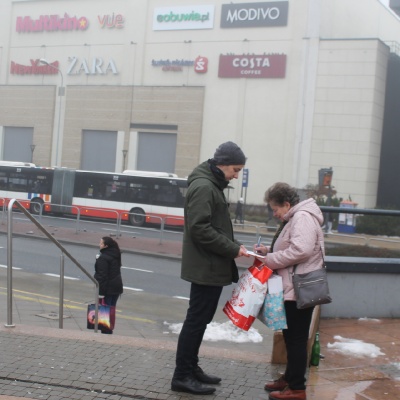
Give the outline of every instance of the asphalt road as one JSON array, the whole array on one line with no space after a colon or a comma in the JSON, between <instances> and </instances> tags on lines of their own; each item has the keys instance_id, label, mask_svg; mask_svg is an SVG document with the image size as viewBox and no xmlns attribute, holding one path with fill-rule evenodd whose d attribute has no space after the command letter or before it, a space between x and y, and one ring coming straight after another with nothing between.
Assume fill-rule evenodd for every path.
<instances>
[{"instance_id":1,"label":"asphalt road","mask_svg":"<svg viewBox=\"0 0 400 400\"><path fill-rule=\"evenodd\" d=\"M172 298L180 298L187 299L189 296L190 284L180 279L180 261L127 253L123 253L122 259L123 263L122 272L125 293L134 292L139 292ZM33 279L41 279L44 275L53 279L56 286L59 279L61 251L46 240L32 240L28 238L17 237L13 239L13 259L14 275L20 271L31 274ZM64 244L66 248L86 270L93 276L94 270L95 257L98 251L91 246ZM67 258L65 258L64 273L66 281L80 281L90 283L89 278ZM7 239L6 235L0 235L0 266L5 268L7 264ZM221 299L221 304L225 303L232 291L233 285L225 287Z\"/></svg>"}]
</instances>

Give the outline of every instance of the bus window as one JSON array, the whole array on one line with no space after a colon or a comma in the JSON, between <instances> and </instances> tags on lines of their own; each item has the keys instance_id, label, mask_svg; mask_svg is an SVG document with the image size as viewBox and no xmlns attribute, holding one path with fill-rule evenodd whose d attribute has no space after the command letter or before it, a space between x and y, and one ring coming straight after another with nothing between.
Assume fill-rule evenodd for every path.
<instances>
[{"instance_id":1,"label":"bus window","mask_svg":"<svg viewBox=\"0 0 400 400\"><path fill-rule=\"evenodd\" d=\"M28 190L27 184L28 180L27 180L26 176L20 173L11 173L9 177L9 190L19 192L27 192Z\"/></svg>"},{"instance_id":2,"label":"bus window","mask_svg":"<svg viewBox=\"0 0 400 400\"><path fill-rule=\"evenodd\" d=\"M0 189L7 189L7 178L6 174L2 172L1 174L0 172Z\"/></svg>"},{"instance_id":3,"label":"bus window","mask_svg":"<svg viewBox=\"0 0 400 400\"><path fill-rule=\"evenodd\" d=\"M178 192L180 196L180 194L179 190L176 186L172 186L169 184L165 185L155 185L155 194L153 204L165 206L175 206L177 201L178 196Z\"/></svg>"},{"instance_id":4,"label":"bus window","mask_svg":"<svg viewBox=\"0 0 400 400\"><path fill-rule=\"evenodd\" d=\"M51 190L52 180L52 174L47 171L44 172L39 170L33 169L35 170L27 170L26 173L28 180L27 186L30 192L37 193L50 194Z\"/></svg>"},{"instance_id":5,"label":"bus window","mask_svg":"<svg viewBox=\"0 0 400 400\"><path fill-rule=\"evenodd\" d=\"M139 182L135 183L129 183L129 185L127 189L126 200L129 202L135 203L150 204L150 192L149 185Z\"/></svg>"},{"instance_id":6,"label":"bus window","mask_svg":"<svg viewBox=\"0 0 400 400\"><path fill-rule=\"evenodd\" d=\"M127 200L125 200L126 192L126 182L122 182L115 180L110 177L109 180L108 180L104 182L105 186L105 199L112 201L119 201L123 202Z\"/></svg>"}]
</instances>

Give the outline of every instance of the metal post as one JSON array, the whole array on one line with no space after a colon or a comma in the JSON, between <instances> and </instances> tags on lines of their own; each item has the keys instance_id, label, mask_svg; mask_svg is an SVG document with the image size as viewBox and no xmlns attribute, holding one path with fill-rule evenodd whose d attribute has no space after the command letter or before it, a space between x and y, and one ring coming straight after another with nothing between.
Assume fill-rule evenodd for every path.
<instances>
[{"instance_id":1,"label":"metal post","mask_svg":"<svg viewBox=\"0 0 400 400\"><path fill-rule=\"evenodd\" d=\"M64 254L62 253L60 257L60 277L59 298L59 329L63 329L63 309L64 289Z\"/></svg>"},{"instance_id":2,"label":"metal post","mask_svg":"<svg viewBox=\"0 0 400 400\"><path fill-rule=\"evenodd\" d=\"M30 145L31 151L31 163L33 163L33 153L35 149L36 145L32 144Z\"/></svg>"},{"instance_id":3,"label":"metal post","mask_svg":"<svg viewBox=\"0 0 400 400\"><path fill-rule=\"evenodd\" d=\"M12 210L15 199L12 199L8 205L8 215L7 246L7 324L5 324L5 327L15 327L12 320L12 302L13 298L12 294Z\"/></svg>"},{"instance_id":4,"label":"metal post","mask_svg":"<svg viewBox=\"0 0 400 400\"><path fill-rule=\"evenodd\" d=\"M122 150L123 154L123 172L126 168L126 158L128 151L129 150L124 150L126 149Z\"/></svg>"},{"instance_id":5,"label":"metal post","mask_svg":"<svg viewBox=\"0 0 400 400\"><path fill-rule=\"evenodd\" d=\"M329 208L331 205L331 200L332 196L331 185L329 184L328 188L327 205ZM325 232L328 233L329 231L329 223L330 215L329 210L326 214L325 228Z\"/></svg>"},{"instance_id":6,"label":"metal post","mask_svg":"<svg viewBox=\"0 0 400 400\"><path fill-rule=\"evenodd\" d=\"M41 59L38 61L42 64L46 65L51 68L57 70L61 77L61 85L58 89L59 104L58 105L58 118L57 131L56 144L55 165L59 166L60 162L59 157L59 147L60 135L61 117L61 113L62 109L61 106L62 100L62 96L64 96L65 91L63 74L60 68L57 67L51 64L46 60L45 59Z\"/></svg>"},{"instance_id":7,"label":"metal post","mask_svg":"<svg viewBox=\"0 0 400 400\"><path fill-rule=\"evenodd\" d=\"M162 220L161 218L160 234L160 240L159 244L162 244L163 240L164 232L165 222L164 217Z\"/></svg>"}]
</instances>

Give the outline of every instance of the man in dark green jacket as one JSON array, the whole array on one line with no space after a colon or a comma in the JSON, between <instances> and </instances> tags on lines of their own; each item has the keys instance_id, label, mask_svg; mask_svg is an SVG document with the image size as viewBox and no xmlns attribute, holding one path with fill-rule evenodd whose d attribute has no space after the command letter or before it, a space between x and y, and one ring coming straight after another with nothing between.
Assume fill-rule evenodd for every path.
<instances>
[{"instance_id":1,"label":"man in dark green jacket","mask_svg":"<svg viewBox=\"0 0 400 400\"><path fill-rule=\"evenodd\" d=\"M233 142L225 142L218 147L213 158L204 162L194 169L188 179L188 189L185 201L185 220L183 245L181 278L191 283L190 299L187 314L179 337L176 358L176 367L171 385L171 390L196 394L212 394L216 388L204 384L214 384L219 383L221 379L215 376L206 374L199 366L198 352L207 326L213 319L223 287L238 281L238 270L234 259L241 256L248 256L246 248L234 240L232 223L228 206L223 190L227 187L230 180L237 179L246 162L246 157L240 148Z\"/></svg>"}]
</instances>

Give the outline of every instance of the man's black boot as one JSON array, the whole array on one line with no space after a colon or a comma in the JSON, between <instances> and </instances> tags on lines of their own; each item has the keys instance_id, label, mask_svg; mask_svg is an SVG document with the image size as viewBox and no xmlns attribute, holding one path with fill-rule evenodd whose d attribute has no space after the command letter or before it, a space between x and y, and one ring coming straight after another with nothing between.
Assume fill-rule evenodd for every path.
<instances>
[{"instance_id":1,"label":"man's black boot","mask_svg":"<svg viewBox=\"0 0 400 400\"><path fill-rule=\"evenodd\" d=\"M211 394L215 392L215 388L206 386L197 380L193 376L189 376L182 379L172 379L171 386L171 390L181 392L185 392L197 395L206 395Z\"/></svg>"},{"instance_id":2,"label":"man's black boot","mask_svg":"<svg viewBox=\"0 0 400 400\"><path fill-rule=\"evenodd\" d=\"M218 384L221 380L222 379L214 375L209 375L205 373L204 372L198 365L194 370L193 372L193 376L199 381L203 383L210 384Z\"/></svg>"}]
</instances>

